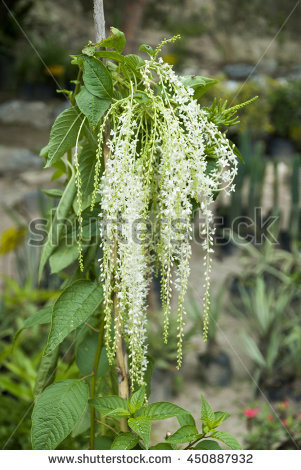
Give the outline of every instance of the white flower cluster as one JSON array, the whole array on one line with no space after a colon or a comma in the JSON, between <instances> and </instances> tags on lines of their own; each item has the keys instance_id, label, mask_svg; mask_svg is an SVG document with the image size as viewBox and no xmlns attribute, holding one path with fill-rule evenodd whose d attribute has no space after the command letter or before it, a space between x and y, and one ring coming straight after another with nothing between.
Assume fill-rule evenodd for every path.
<instances>
[{"instance_id":1,"label":"white flower cluster","mask_svg":"<svg viewBox=\"0 0 301 470\"><path fill-rule=\"evenodd\" d=\"M121 335L125 338L129 351L131 380L141 385L147 364L146 353L147 296L154 268L159 267L162 276L161 295L164 314L164 336L167 341L172 285L177 293L178 303L177 311L178 325L178 366L182 360L182 343L184 331L184 300L190 271L189 264L191 253L191 220L193 200L198 200L204 220L202 230L205 254L204 335L207 336L211 258L213 240L212 213L210 206L216 192L222 189L229 191L235 190L232 182L237 171L236 157L228 140L208 118L205 112L193 98L194 91L186 87L168 64L150 59L141 69L142 81L147 99L142 102L136 99L133 89L128 98L119 101L110 109L111 133L107 145L109 151L101 184L102 250L101 269L104 288L106 327L106 342L110 360L114 356L117 340ZM152 220L154 230L150 239L143 230L139 240L132 235L136 221ZM153 83L156 76L159 81L159 92L155 92ZM208 162L211 158L216 163L211 167Z\"/></svg>"}]
</instances>

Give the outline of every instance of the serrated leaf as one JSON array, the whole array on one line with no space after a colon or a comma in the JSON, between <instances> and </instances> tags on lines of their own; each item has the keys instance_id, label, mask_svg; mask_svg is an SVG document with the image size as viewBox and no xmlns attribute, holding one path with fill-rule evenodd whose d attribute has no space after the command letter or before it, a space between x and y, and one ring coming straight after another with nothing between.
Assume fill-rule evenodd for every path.
<instances>
[{"instance_id":1,"label":"serrated leaf","mask_svg":"<svg viewBox=\"0 0 301 470\"><path fill-rule=\"evenodd\" d=\"M184 86L187 87L192 88L194 91L194 99L198 99L215 84L218 83L218 80L206 77L200 76L185 76L183 82Z\"/></svg>"},{"instance_id":2,"label":"serrated leaf","mask_svg":"<svg viewBox=\"0 0 301 470\"><path fill-rule=\"evenodd\" d=\"M100 47L112 48L119 52L122 52L124 48L126 43L126 39L124 33L116 28L115 27L111 27L110 29L112 33L112 35L98 43L97 46Z\"/></svg>"},{"instance_id":3,"label":"serrated leaf","mask_svg":"<svg viewBox=\"0 0 301 470\"><path fill-rule=\"evenodd\" d=\"M81 178L85 183L82 188L82 212L89 208L88 215L90 217L98 214L91 213L90 208L92 195L94 187L94 180L96 159L95 156L96 149L91 146L89 142L86 141L83 145L80 151L78 156L79 166L79 171ZM76 197L73 202L74 213L78 213L78 202ZM84 214L81 215L84 217Z\"/></svg>"},{"instance_id":4,"label":"serrated leaf","mask_svg":"<svg viewBox=\"0 0 301 470\"><path fill-rule=\"evenodd\" d=\"M180 426L191 425L191 426L195 426L195 421L193 417L190 413L188 413L183 415L177 416L178 423L179 421Z\"/></svg>"},{"instance_id":5,"label":"serrated leaf","mask_svg":"<svg viewBox=\"0 0 301 470\"><path fill-rule=\"evenodd\" d=\"M212 428L213 423L215 418L214 413L211 407L204 397L205 396L201 395L201 399L202 403L201 408L201 419L204 425L205 425L209 427L209 429Z\"/></svg>"},{"instance_id":6,"label":"serrated leaf","mask_svg":"<svg viewBox=\"0 0 301 470\"><path fill-rule=\"evenodd\" d=\"M122 416L130 416L130 412L129 412L127 400L124 399L118 396L109 396L105 397L99 397L89 401L99 412L105 416L119 417Z\"/></svg>"},{"instance_id":7,"label":"serrated leaf","mask_svg":"<svg viewBox=\"0 0 301 470\"><path fill-rule=\"evenodd\" d=\"M139 437L135 434L130 432L124 432L126 433L121 433L115 437L111 447L111 450L128 450L132 449L137 445L139 441Z\"/></svg>"},{"instance_id":8,"label":"serrated leaf","mask_svg":"<svg viewBox=\"0 0 301 470\"><path fill-rule=\"evenodd\" d=\"M242 449L242 448L238 442L235 437L228 433L226 432L216 431L209 436L220 441L226 444L230 449L234 450L238 450Z\"/></svg>"},{"instance_id":9,"label":"serrated leaf","mask_svg":"<svg viewBox=\"0 0 301 470\"><path fill-rule=\"evenodd\" d=\"M84 69L83 78L84 84L88 91L99 98L104 99L111 100L113 93L113 88L111 76L109 72L103 63L99 60L92 57L84 56Z\"/></svg>"},{"instance_id":10,"label":"serrated leaf","mask_svg":"<svg viewBox=\"0 0 301 470\"><path fill-rule=\"evenodd\" d=\"M42 275L43 269L46 263L50 256L57 246L57 243L64 226L62 222L67 217L76 193L76 188L75 179L73 175L67 185L57 207L53 218L51 221L46 240L42 247L41 254L39 270L39 281Z\"/></svg>"},{"instance_id":11,"label":"serrated leaf","mask_svg":"<svg viewBox=\"0 0 301 470\"><path fill-rule=\"evenodd\" d=\"M80 280L70 285L67 289L65 289L53 306L52 323L45 354L49 354L54 349L67 337L69 333L85 322L94 312L101 303L103 298L103 291L101 285L90 281Z\"/></svg>"},{"instance_id":12,"label":"serrated leaf","mask_svg":"<svg viewBox=\"0 0 301 470\"><path fill-rule=\"evenodd\" d=\"M151 421L148 419L144 417L140 417L136 418L131 418L128 420L128 424L131 429L138 434L138 435L143 441L147 449L148 449L151 427Z\"/></svg>"},{"instance_id":13,"label":"serrated leaf","mask_svg":"<svg viewBox=\"0 0 301 470\"><path fill-rule=\"evenodd\" d=\"M214 425L213 427L215 428L219 426L221 424L227 419L231 416L228 412L224 412L218 411L213 413L215 418L214 421Z\"/></svg>"},{"instance_id":14,"label":"serrated leaf","mask_svg":"<svg viewBox=\"0 0 301 470\"><path fill-rule=\"evenodd\" d=\"M158 420L165 419L182 415L188 413L187 411L177 405L167 402L156 402L148 405L142 408L136 412L136 415L146 417L151 420Z\"/></svg>"},{"instance_id":15,"label":"serrated leaf","mask_svg":"<svg viewBox=\"0 0 301 470\"><path fill-rule=\"evenodd\" d=\"M82 120L82 115L77 107L72 106L61 113L56 119L51 130L49 143L47 146L47 161L45 167L49 167L56 162L69 150L75 145L77 137Z\"/></svg>"},{"instance_id":16,"label":"serrated leaf","mask_svg":"<svg viewBox=\"0 0 301 470\"><path fill-rule=\"evenodd\" d=\"M132 395L129 401L129 408L131 413L133 414L144 405L145 400L146 388L147 387L143 386L141 388Z\"/></svg>"},{"instance_id":17,"label":"serrated leaf","mask_svg":"<svg viewBox=\"0 0 301 470\"><path fill-rule=\"evenodd\" d=\"M98 337L98 333L93 332L88 334L78 346L76 352L76 363L82 375L83 376L87 376L92 373L94 362L95 355L97 350ZM104 375L109 369L109 365L107 357L105 348L103 347L102 349L96 376L98 377Z\"/></svg>"},{"instance_id":18,"label":"serrated leaf","mask_svg":"<svg viewBox=\"0 0 301 470\"><path fill-rule=\"evenodd\" d=\"M194 446L193 449L198 450L222 450L218 442L211 440L207 439L209 440L203 440Z\"/></svg>"},{"instance_id":19,"label":"serrated leaf","mask_svg":"<svg viewBox=\"0 0 301 470\"><path fill-rule=\"evenodd\" d=\"M80 420L86 408L89 394L89 387L85 382L73 379L57 383L48 387L37 399L32 414L32 439L33 449L38 450L49 450L54 449L70 434L74 427Z\"/></svg>"},{"instance_id":20,"label":"serrated leaf","mask_svg":"<svg viewBox=\"0 0 301 470\"><path fill-rule=\"evenodd\" d=\"M196 439L199 434L197 428L194 426L189 425L185 425L180 428L173 434L167 438L167 442L175 444L179 444L183 443L190 442Z\"/></svg>"},{"instance_id":21,"label":"serrated leaf","mask_svg":"<svg viewBox=\"0 0 301 470\"><path fill-rule=\"evenodd\" d=\"M106 111L110 107L111 100L107 99L103 99L96 96L89 92L86 87L82 87L80 91L76 96L76 102L80 110L87 118L91 127L92 127L93 131L97 126L100 120Z\"/></svg>"}]
</instances>

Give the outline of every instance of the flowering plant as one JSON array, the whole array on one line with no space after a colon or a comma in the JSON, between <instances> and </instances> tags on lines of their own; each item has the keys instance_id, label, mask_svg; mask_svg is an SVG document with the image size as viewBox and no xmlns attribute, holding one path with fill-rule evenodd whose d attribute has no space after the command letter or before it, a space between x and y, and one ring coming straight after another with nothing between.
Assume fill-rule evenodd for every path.
<instances>
[{"instance_id":1,"label":"flowering plant","mask_svg":"<svg viewBox=\"0 0 301 470\"><path fill-rule=\"evenodd\" d=\"M33 416L33 436L45 425L44 413L40 416L38 410L49 406L51 394L71 395L65 404L76 422L80 419L90 395L91 417L90 447L94 449L96 418L95 395L107 393L98 377L111 371L109 392L113 394L117 386L120 399L114 402L117 408L124 408L120 400L129 400L129 392L149 384L152 363L147 353L147 299L153 274L161 274L161 296L164 320L164 340L167 342L172 289L177 293L177 310L178 366L181 365L185 315L184 303L189 273L192 208L199 207L203 217L202 231L204 255L204 337L207 338L211 260L213 248L212 203L219 191L233 192L239 152L226 136L226 127L237 123L236 111L249 102L228 109L225 104L214 102L210 108L202 108L198 100L217 81L199 76L180 77L158 55L166 43L175 41L178 37L163 41L155 50L144 44L139 49L150 57L145 60L136 54L122 55L125 42L124 34L112 27L112 35L98 44L89 43L72 61L79 69L75 91L62 90L70 99L72 105L58 116L51 131L49 143L40 153L46 160L46 167L55 167L54 178L66 174L66 184L54 215L49 221L48 235L41 254L40 277L48 260L52 274L75 267L63 284L64 290L55 304L38 313L32 324L52 320L41 372L44 382L38 386L41 391L49 380L48 371L55 366L62 342L75 330L76 336L76 358L82 378L71 383L65 382L48 387L38 398ZM128 432L127 416L119 410L121 432ZM59 442L64 434L63 430L54 441ZM127 349L129 363L127 367L124 341ZM64 230L62 219L69 220ZM51 438L45 445L55 445ZM78 256L79 266L73 264Z\"/></svg>"},{"instance_id":2,"label":"flowering plant","mask_svg":"<svg viewBox=\"0 0 301 470\"><path fill-rule=\"evenodd\" d=\"M248 434L245 439L246 447L253 450L260 449L266 450L269 449L298 449L300 445L301 433L301 413L296 411L293 405L287 401L277 403L272 412L269 406L265 404L244 409L242 414L247 423Z\"/></svg>"}]
</instances>

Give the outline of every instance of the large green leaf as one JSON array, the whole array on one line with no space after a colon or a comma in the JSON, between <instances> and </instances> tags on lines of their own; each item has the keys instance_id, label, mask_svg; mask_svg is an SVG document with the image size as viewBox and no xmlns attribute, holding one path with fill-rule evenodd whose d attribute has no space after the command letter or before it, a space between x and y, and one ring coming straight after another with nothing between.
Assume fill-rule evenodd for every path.
<instances>
[{"instance_id":1,"label":"large green leaf","mask_svg":"<svg viewBox=\"0 0 301 470\"><path fill-rule=\"evenodd\" d=\"M195 99L199 99L202 95L214 85L219 82L218 81L218 80L206 77L200 76L185 76L183 82L184 86L192 88L194 91L194 97Z\"/></svg>"},{"instance_id":2,"label":"large green leaf","mask_svg":"<svg viewBox=\"0 0 301 470\"><path fill-rule=\"evenodd\" d=\"M90 402L100 413L106 416L118 417L123 416L130 416L130 412L129 412L127 400L124 399L118 396L108 396L104 397L99 397L92 400Z\"/></svg>"},{"instance_id":3,"label":"large green leaf","mask_svg":"<svg viewBox=\"0 0 301 470\"><path fill-rule=\"evenodd\" d=\"M124 48L126 43L126 39L124 33L116 28L115 27L111 27L110 29L112 33L112 35L98 43L98 46L115 49L116 51L121 52L122 52Z\"/></svg>"},{"instance_id":4,"label":"large green leaf","mask_svg":"<svg viewBox=\"0 0 301 470\"><path fill-rule=\"evenodd\" d=\"M29 328L33 326L45 324L50 323L52 314L52 310L53 306L51 305L43 308L38 311L30 316L24 323L22 328L18 330L15 337L15 341L19 335L24 329Z\"/></svg>"},{"instance_id":5,"label":"large green leaf","mask_svg":"<svg viewBox=\"0 0 301 470\"><path fill-rule=\"evenodd\" d=\"M191 414L189 413L183 415L177 416L178 423L179 421L180 426L191 425L191 426L195 426L195 421Z\"/></svg>"},{"instance_id":6,"label":"large green leaf","mask_svg":"<svg viewBox=\"0 0 301 470\"><path fill-rule=\"evenodd\" d=\"M151 420L158 420L165 419L182 415L189 413L182 408L174 404L167 402L156 402L148 405L142 408L136 412L136 416L142 416L146 417Z\"/></svg>"},{"instance_id":7,"label":"large green leaf","mask_svg":"<svg viewBox=\"0 0 301 470\"><path fill-rule=\"evenodd\" d=\"M84 68L83 79L85 86L90 93L98 97L98 98L110 100L113 94L113 86L110 74L104 64L99 60L92 57L84 56Z\"/></svg>"},{"instance_id":8,"label":"large green leaf","mask_svg":"<svg viewBox=\"0 0 301 470\"><path fill-rule=\"evenodd\" d=\"M207 439L206 439L204 440L203 440L193 447L193 449L202 450L222 450L219 444L215 441Z\"/></svg>"},{"instance_id":9,"label":"large green leaf","mask_svg":"<svg viewBox=\"0 0 301 470\"><path fill-rule=\"evenodd\" d=\"M103 297L103 291L101 285L90 281L80 280L75 282L65 289L59 298L58 298L53 307L52 323L45 354L48 354L56 348L68 335L71 332L82 324L91 316L102 301Z\"/></svg>"},{"instance_id":10,"label":"large green leaf","mask_svg":"<svg viewBox=\"0 0 301 470\"><path fill-rule=\"evenodd\" d=\"M209 436L220 441L226 444L229 448L234 450L238 450L242 449L242 448L238 442L235 437L228 433L226 432L216 431Z\"/></svg>"},{"instance_id":11,"label":"large green leaf","mask_svg":"<svg viewBox=\"0 0 301 470\"><path fill-rule=\"evenodd\" d=\"M94 185L95 167L96 161L95 154L96 150L90 143L86 141L83 145L80 151L78 156L79 166L79 170L81 177L82 181L84 181L84 185L82 187L82 211L84 211L89 207L88 216L94 216L99 213L91 213L90 209L92 194L94 189ZM78 213L78 203L77 198L74 198L73 206L75 213Z\"/></svg>"},{"instance_id":12,"label":"large green leaf","mask_svg":"<svg viewBox=\"0 0 301 470\"><path fill-rule=\"evenodd\" d=\"M132 395L129 401L129 408L131 413L133 414L144 405L146 392L146 387L144 386L142 386Z\"/></svg>"},{"instance_id":13,"label":"large green leaf","mask_svg":"<svg viewBox=\"0 0 301 470\"><path fill-rule=\"evenodd\" d=\"M196 439L199 433L198 432L197 428L194 426L189 425L185 425L177 430L176 432L167 438L167 442L170 443L175 444L179 444L183 443L190 442Z\"/></svg>"},{"instance_id":14,"label":"large green leaf","mask_svg":"<svg viewBox=\"0 0 301 470\"><path fill-rule=\"evenodd\" d=\"M50 167L54 163L58 161L65 153L75 145L77 137L82 120L82 115L77 107L72 106L61 113L56 119L51 130L49 142L47 146L48 156L46 164L46 167Z\"/></svg>"},{"instance_id":15,"label":"large green leaf","mask_svg":"<svg viewBox=\"0 0 301 470\"><path fill-rule=\"evenodd\" d=\"M138 435L143 441L146 447L147 448L148 448L150 436L151 428L151 421L147 418L143 417L140 417L136 418L131 418L128 420L128 424L131 429L138 434Z\"/></svg>"},{"instance_id":16,"label":"large green leaf","mask_svg":"<svg viewBox=\"0 0 301 470\"><path fill-rule=\"evenodd\" d=\"M205 425L206 427L207 425L210 430L212 428L215 420L215 416L213 411L211 407L204 397L205 396L201 395L201 399L202 403L201 408L201 419L203 423L203 427Z\"/></svg>"},{"instance_id":17,"label":"large green leaf","mask_svg":"<svg viewBox=\"0 0 301 470\"><path fill-rule=\"evenodd\" d=\"M49 262L51 273L58 273L67 267L75 261L78 257L79 253L77 245L68 245L62 242L59 247L55 249L55 250L50 257Z\"/></svg>"},{"instance_id":18,"label":"large green leaf","mask_svg":"<svg viewBox=\"0 0 301 470\"><path fill-rule=\"evenodd\" d=\"M32 443L34 449L43 450L55 449L59 443L63 441L71 432L82 416L86 408L89 394L89 389L87 384L83 381L73 379L57 383L48 387L37 399L33 410L32 419Z\"/></svg>"},{"instance_id":19,"label":"large green leaf","mask_svg":"<svg viewBox=\"0 0 301 470\"><path fill-rule=\"evenodd\" d=\"M109 99L103 99L96 96L89 92L86 87L82 87L80 92L76 96L76 101L78 106L81 111L87 118L91 127L94 130L98 124L101 118L109 107L111 102Z\"/></svg>"},{"instance_id":20,"label":"large green leaf","mask_svg":"<svg viewBox=\"0 0 301 470\"><path fill-rule=\"evenodd\" d=\"M67 217L76 193L76 188L75 179L73 175L67 185L61 198L56 210L53 218L50 223L46 240L42 247L41 254L40 264L39 269L39 279L41 279L43 269L47 261L52 253L58 245L59 238L64 226L63 222Z\"/></svg>"},{"instance_id":21,"label":"large green leaf","mask_svg":"<svg viewBox=\"0 0 301 470\"><path fill-rule=\"evenodd\" d=\"M130 432L124 432L126 433L121 433L116 436L111 447L111 450L128 450L132 449L136 446L139 441L139 437L135 434Z\"/></svg>"}]
</instances>

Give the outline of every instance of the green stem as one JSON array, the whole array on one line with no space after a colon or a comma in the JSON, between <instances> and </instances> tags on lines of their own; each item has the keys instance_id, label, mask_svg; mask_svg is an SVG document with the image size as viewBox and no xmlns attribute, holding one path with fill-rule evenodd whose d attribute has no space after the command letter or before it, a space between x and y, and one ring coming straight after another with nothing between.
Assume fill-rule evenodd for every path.
<instances>
[{"instance_id":1,"label":"green stem","mask_svg":"<svg viewBox=\"0 0 301 470\"><path fill-rule=\"evenodd\" d=\"M205 437L207 436L204 434L202 434L202 436L189 443L189 445L183 449L186 450L191 449L197 442L201 440Z\"/></svg>"},{"instance_id":2,"label":"green stem","mask_svg":"<svg viewBox=\"0 0 301 470\"><path fill-rule=\"evenodd\" d=\"M95 398L96 391L97 373L101 352L103 344L104 330L104 318L102 314L99 329L97 348L94 360L93 367L93 373L91 381L91 389L90 393L91 399ZM91 404L91 415L90 438L90 449L93 450L95 441L95 425L96 421L95 412L95 407Z\"/></svg>"},{"instance_id":3,"label":"green stem","mask_svg":"<svg viewBox=\"0 0 301 470\"><path fill-rule=\"evenodd\" d=\"M81 86L82 79L82 75L83 73L81 69L79 69L76 81L77 82L73 93L72 96L71 100L71 104L74 106L76 103L76 102L75 98L79 91Z\"/></svg>"}]
</instances>

